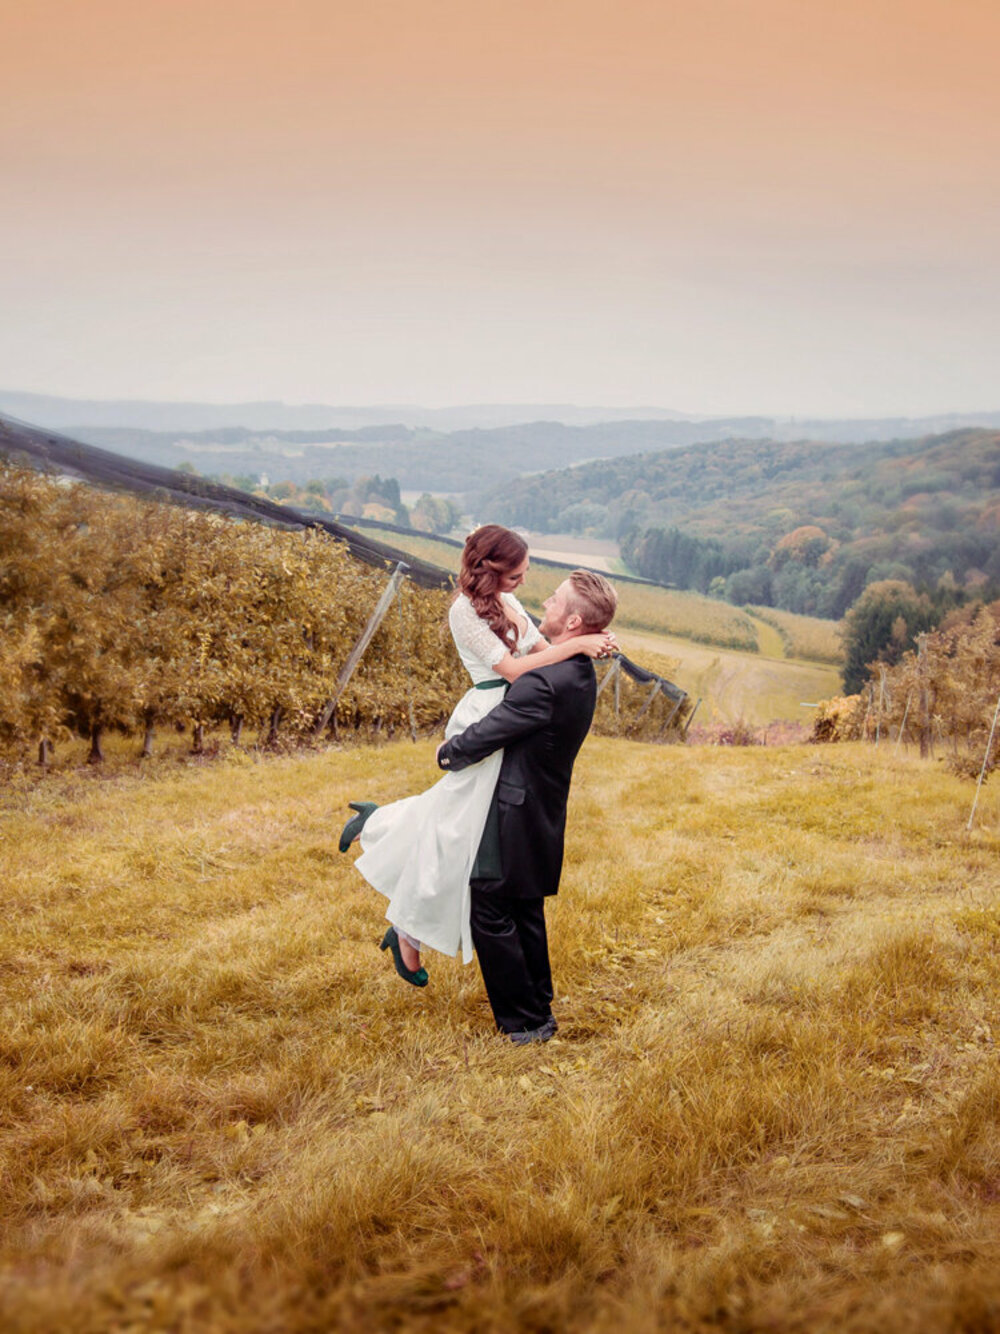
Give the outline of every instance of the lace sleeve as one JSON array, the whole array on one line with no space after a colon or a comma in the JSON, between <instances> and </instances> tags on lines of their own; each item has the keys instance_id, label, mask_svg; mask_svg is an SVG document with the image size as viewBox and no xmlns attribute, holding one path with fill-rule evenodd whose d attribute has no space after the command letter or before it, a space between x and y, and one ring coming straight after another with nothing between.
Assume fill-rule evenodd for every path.
<instances>
[{"instance_id":1,"label":"lace sleeve","mask_svg":"<svg viewBox=\"0 0 1000 1334\"><path fill-rule=\"evenodd\" d=\"M449 611L449 625L456 645L463 659L474 658L488 668L494 668L509 650L477 614L468 598L462 595L453 602Z\"/></svg>"}]
</instances>

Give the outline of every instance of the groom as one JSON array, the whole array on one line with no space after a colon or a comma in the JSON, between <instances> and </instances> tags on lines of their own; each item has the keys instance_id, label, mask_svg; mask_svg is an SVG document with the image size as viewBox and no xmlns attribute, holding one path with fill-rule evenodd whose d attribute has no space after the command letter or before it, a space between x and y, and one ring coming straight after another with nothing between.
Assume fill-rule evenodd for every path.
<instances>
[{"instance_id":1,"label":"groom","mask_svg":"<svg viewBox=\"0 0 1000 1334\"><path fill-rule=\"evenodd\" d=\"M497 1026L517 1044L550 1040L558 1027L550 1009L553 996L544 914L544 898L557 892L562 864L567 802L574 761L592 721L596 699L596 679L591 659L580 653L560 663L525 673L512 684L504 700L484 718L438 748L439 767L457 772L503 747L502 767L471 878L471 932ZM540 630L555 645L576 635L604 630L614 615L618 595L607 580L592 571L575 570L546 601Z\"/></svg>"}]
</instances>

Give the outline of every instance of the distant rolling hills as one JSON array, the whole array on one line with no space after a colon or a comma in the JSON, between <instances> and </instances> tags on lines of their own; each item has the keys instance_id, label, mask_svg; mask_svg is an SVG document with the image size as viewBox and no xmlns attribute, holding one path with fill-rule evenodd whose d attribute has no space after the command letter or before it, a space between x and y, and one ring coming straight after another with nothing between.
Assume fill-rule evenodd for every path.
<instances>
[{"instance_id":1,"label":"distant rolling hills","mask_svg":"<svg viewBox=\"0 0 1000 1334\"><path fill-rule=\"evenodd\" d=\"M432 410L412 405L363 406L295 405L263 402L228 404L79 401L0 390L0 411L166 468L188 461L205 475L267 474L271 481L339 477L349 480L376 473L397 478L402 489L462 495L475 510L485 494L524 475L638 453L672 450L731 439L818 442L850 445L924 435L968 426L1000 427L1000 412L922 418L808 420L768 416L691 417L668 409L584 407L557 404L474 405Z\"/></svg>"}]
</instances>

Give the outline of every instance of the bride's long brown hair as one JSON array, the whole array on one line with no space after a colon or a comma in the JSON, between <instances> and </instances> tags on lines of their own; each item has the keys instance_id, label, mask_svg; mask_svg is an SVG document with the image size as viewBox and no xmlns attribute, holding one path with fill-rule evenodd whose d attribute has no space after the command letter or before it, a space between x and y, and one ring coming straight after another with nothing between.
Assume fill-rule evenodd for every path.
<instances>
[{"instance_id":1,"label":"bride's long brown hair","mask_svg":"<svg viewBox=\"0 0 1000 1334\"><path fill-rule=\"evenodd\" d=\"M476 613L504 643L513 649L517 641L517 630L505 613L500 597L499 583L502 578L511 574L524 560L528 553L527 543L516 533L500 525L488 524L475 530L466 539L458 581L458 590L469 598Z\"/></svg>"}]
</instances>

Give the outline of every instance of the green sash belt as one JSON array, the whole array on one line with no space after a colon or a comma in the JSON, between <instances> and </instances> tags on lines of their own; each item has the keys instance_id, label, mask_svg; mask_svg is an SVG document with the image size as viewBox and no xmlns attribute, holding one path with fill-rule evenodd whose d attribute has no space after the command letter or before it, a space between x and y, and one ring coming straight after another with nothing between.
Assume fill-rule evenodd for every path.
<instances>
[{"instance_id":1,"label":"green sash belt","mask_svg":"<svg viewBox=\"0 0 1000 1334\"><path fill-rule=\"evenodd\" d=\"M508 688L510 683L502 678L497 678L475 683L474 688L478 690L485 690L499 688Z\"/></svg>"}]
</instances>

